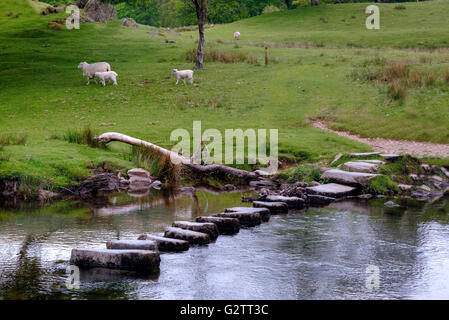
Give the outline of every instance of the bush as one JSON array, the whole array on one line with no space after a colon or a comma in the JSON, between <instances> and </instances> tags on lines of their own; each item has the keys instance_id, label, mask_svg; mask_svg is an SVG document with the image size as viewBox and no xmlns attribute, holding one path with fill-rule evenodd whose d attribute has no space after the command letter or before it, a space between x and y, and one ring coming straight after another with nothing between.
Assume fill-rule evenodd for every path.
<instances>
[{"instance_id":1,"label":"bush","mask_svg":"<svg viewBox=\"0 0 449 320\"><path fill-rule=\"evenodd\" d=\"M265 14L276 12L282 11L277 7L273 5L269 5L264 8L262 13Z\"/></svg>"},{"instance_id":2,"label":"bush","mask_svg":"<svg viewBox=\"0 0 449 320\"><path fill-rule=\"evenodd\" d=\"M25 135L4 134L3 134L1 135L0 136L0 147L1 147L9 145L25 145L27 138L27 136Z\"/></svg>"}]
</instances>

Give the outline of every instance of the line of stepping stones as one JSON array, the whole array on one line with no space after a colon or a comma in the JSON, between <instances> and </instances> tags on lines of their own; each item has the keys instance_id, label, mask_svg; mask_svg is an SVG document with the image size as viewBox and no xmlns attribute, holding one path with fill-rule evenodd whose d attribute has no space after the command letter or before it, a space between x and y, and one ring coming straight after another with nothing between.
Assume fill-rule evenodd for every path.
<instances>
[{"instance_id":1,"label":"line of stepping stones","mask_svg":"<svg viewBox=\"0 0 449 320\"><path fill-rule=\"evenodd\" d=\"M225 212L207 216L197 217L195 222L185 221L175 221L171 227L167 227L163 236L148 234L140 235L137 240L114 240L106 243L106 249L72 249L71 258L71 263L81 267L97 267L130 270L148 273L156 273L160 271L160 252L179 252L188 250L191 245L206 245L217 239L219 235L230 235L238 233L241 227L253 227L269 221L271 215L285 213L292 209L303 209L306 205L304 198L269 195L262 201L253 201L253 208L247 207L235 207L226 209ZM371 179L380 175L373 173L379 169L378 165L385 163L381 160L358 160L344 163L337 169L329 169L322 174L322 178L331 181L331 183L306 188L308 202L312 204L327 204L341 198L354 194L359 187L367 185ZM374 155L379 153L363 153L359 154L351 154L350 157L365 157ZM387 160L394 160L400 156L394 155L381 155Z\"/></svg>"}]
</instances>

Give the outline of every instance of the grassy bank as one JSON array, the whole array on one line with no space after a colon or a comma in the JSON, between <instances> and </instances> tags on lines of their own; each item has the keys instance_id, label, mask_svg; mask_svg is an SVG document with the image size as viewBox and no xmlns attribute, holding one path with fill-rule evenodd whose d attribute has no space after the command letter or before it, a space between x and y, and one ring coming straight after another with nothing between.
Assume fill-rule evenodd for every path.
<instances>
[{"instance_id":1,"label":"grassy bank","mask_svg":"<svg viewBox=\"0 0 449 320\"><path fill-rule=\"evenodd\" d=\"M189 56L196 45L194 32L175 33L160 29L158 36L148 34L154 28L141 26L137 29L123 27L119 21L111 21L106 24L82 24L80 30L51 30L47 22L65 15L39 16L25 0L5 0L0 3L0 48L2 55L0 62L0 121L1 135L27 136L25 144L10 144L0 147L0 178L12 178L35 182L51 189L73 185L88 175L93 164L108 162L119 168L129 168L135 165L130 147L113 142L108 148L95 148L57 138L89 126L95 134L114 131L148 140L166 148L174 144L169 140L172 129L183 128L191 132L193 120L201 120L203 129L252 128L279 129L279 148L281 156L305 162L329 159L339 152L370 151L368 146L311 127L308 118L320 117L330 121L332 127L370 136L449 143L447 102L448 88L442 75L443 70L449 70L449 53L444 50L412 50L395 48L412 47L426 48L446 46L448 26L445 11L448 1L405 4L406 10L396 11L393 5L381 4L381 31L364 29L364 5L353 4L300 9L267 15L207 29L209 57L205 70L195 72L198 87L178 85L170 74L171 69L192 68ZM390 82L370 81L354 77L355 73L377 66L372 62L384 58L387 66L391 61L407 61L413 71L434 73L436 78L432 85L410 87L403 98L394 99L389 92ZM108 61L119 75L119 87L88 85L76 66L82 61ZM263 68L263 49L254 45L261 42L276 42L270 50L270 67ZM243 34L237 44L228 40L237 29ZM299 43L314 42L313 49L302 48ZM420 16L422 23L406 23ZM7 16L8 12L21 13L19 17ZM164 39L174 39L176 44L166 44Z\"/></svg>"}]
</instances>

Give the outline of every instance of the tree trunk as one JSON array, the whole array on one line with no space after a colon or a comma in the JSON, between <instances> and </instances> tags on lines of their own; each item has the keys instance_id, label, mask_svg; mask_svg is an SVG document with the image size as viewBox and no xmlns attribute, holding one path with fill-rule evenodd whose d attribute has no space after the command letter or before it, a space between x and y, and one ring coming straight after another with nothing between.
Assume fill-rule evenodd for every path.
<instances>
[{"instance_id":1,"label":"tree trunk","mask_svg":"<svg viewBox=\"0 0 449 320\"><path fill-rule=\"evenodd\" d=\"M199 38L197 53L196 62L196 69L200 70L204 69L203 64L204 55L205 33L205 26L207 14L207 0L201 0L201 4L196 1L195 2L196 11L198 20L198 24Z\"/></svg>"},{"instance_id":2,"label":"tree trunk","mask_svg":"<svg viewBox=\"0 0 449 320\"><path fill-rule=\"evenodd\" d=\"M203 165L195 164L192 158L188 158L171 151L158 146L149 142L138 139L123 134L112 132L108 132L96 137L97 140L105 144L106 144L112 141L119 141L136 146L140 146L154 150L171 158L177 160L177 162L187 167L200 174L206 173L217 172L232 175L232 176L246 180L254 179L258 177L257 173L230 167L219 164Z\"/></svg>"}]
</instances>

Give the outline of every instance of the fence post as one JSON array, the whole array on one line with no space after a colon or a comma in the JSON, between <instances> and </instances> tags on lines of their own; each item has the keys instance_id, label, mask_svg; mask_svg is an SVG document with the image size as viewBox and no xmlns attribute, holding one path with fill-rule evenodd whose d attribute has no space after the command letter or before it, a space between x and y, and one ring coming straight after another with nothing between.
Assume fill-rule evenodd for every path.
<instances>
[{"instance_id":1,"label":"fence post","mask_svg":"<svg viewBox=\"0 0 449 320\"><path fill-rule=\"evenodd\" d=\"M268 47L265 47L265 67L269 66L268 65Z\"/></svg>"}]
</instances>

